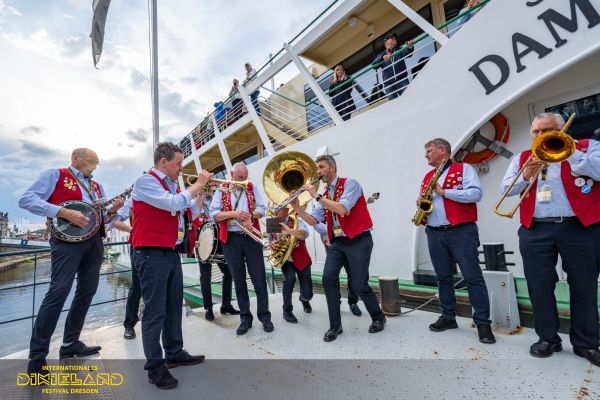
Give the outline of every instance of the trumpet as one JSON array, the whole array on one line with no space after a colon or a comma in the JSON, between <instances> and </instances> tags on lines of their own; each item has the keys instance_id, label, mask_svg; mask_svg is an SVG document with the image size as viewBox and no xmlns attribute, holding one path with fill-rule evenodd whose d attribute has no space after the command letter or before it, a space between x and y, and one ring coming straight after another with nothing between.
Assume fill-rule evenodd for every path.
<instances>
[{"instance_id":1,"label":"trumpet","mask_svg":"<svg viewBox=\"0 0 600 400\"><path fill-rule=\"evenodd\" d=\"M512 218L528 193L536 182L545 165L542 163L529 180L528 184L521 194L517 203L511 210L506 212L500 211L500 207L511 190L527 166L530 160L534 158L546 163L554 163L561 162L569 158L575 152L576 148L574 139L566 133L576 115L574 112L559 132L546 132L541 134L533 140L532 147L532 154L520 169L508 188L495 206L493 210L497 215Z\"/></svg>"},{"instance_id":2,"label":"trumpet","mask_svg":"<svg viewBox=\"0 0 600 400\"><path fill-rule=\"evenodd\" d=\"M238 189L245 189L248 184L248 180L242 181L225 180L223 179L211 178L205 187L205 192L218 191L228 191L232 192ZM198 177L197 175L182 173L181 176L187 177L185 182L189 185L193 185ZM227 185L227 187L224 186Z\"/></svg>"}]
</instances>

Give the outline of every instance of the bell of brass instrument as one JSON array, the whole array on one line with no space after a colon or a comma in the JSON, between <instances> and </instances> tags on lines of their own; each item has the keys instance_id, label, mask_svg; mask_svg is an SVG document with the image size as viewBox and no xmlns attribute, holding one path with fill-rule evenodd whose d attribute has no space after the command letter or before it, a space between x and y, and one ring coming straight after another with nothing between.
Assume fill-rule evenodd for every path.
<instances>
[{"instance_id":1,"label":"bell of brass instrument","mask_svg":"<svg viewBox=\"0 0 600 400\"><path fill-rule=\"evenodd\" d=\"M269 161L263 174L263 186L268 197L274 203L270 210L271 215L276 215L279 210L288 206L294 199L298 198L301 206L304 206L313 199L310 194L299 188L306 184L318 185L319 177L316 164L308 155L295 151L287 151L279 154ZM270 243L271 252L268 259L274 268L279 268L288 260L297 240L293 235L283 235ZM299 217L290 211L289 217L292 222L292 229L297 229Z\"/></svg>"},{"instance_id":2,"label":"bell of brass instrument","mask_svg":"<svg viewBox=\"0 0 600 400\"><path fill-rule=\"evenodd\" d=\"M279 269L289 258L297 242L296 236L290 235L279 235L275 234L275 239L270 241L269 245L270 251L268 258L268 260L274 268ZM288 216L288 225L292 229L296 230L298 227L298 218L292 211Z\"/></svg>"},{"instance_id":3,"label":"bell of brass instrument","mask_svg":"<svg viewBox=\"0 0 600 400\"><path fill-rule=\"evenodd\" d=\"M518 201L511 210L506 212L500 211L500 207L519 178L524 171L531 159L534 158L545 163L554 163L561 162L569 158L576 151L576 145L574 139L569 135L566 132L577 114L573 113L560 131L556 132L546 132L539 135L533 140L531 149L532 154L520 169L508 188L495 206L493 210L497 215L505 217L512 218L531 189L538 179L539 175L545 166L542 164L535 172L529 180L528 184L521 194Z\"/></svg>"},{"instance_id":4,"label":"bell of brass instrument","mask_svg":"<svg viewBox=\"0 0 600 400\"><path fill-rule=\"evenodd\" d=\"M423 224L427 217L432 213L433 209L433 193L446 164L446 160L443 160L439 167L437 168L428 185L422 195L422 199L414 216L412 220L415 226L419 226Z\"/></svg>"},{"instance_id":5,"label":"bell of brass instrument","mask_svg":"<svg viewBox=\"0 0 600 400\"><path fill-rule=\"evenodd\" d=\"M267 195L274 204L272 209L275 213L282 208L287 207L294 199L298 198L302 207L312 200L310 194L300 189L305 184L309 184L316 185L317 189L320 178L317 172L317 167L315 162L306 154L296 151L287 151L279 154L269 161L263 174L263 186Z\"/></svg>"}]
</instances>

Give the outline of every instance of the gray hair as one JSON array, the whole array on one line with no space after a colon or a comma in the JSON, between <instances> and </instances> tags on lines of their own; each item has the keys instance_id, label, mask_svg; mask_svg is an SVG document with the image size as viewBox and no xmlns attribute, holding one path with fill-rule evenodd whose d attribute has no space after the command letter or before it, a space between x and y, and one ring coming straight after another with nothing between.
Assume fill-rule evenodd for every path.
<instances>
[{"instance_id":1,"label":"gray hair","mask_svg":"<svg viewBox=\"0 0 600 400\"><path fill-rule=\"evenodd\" d=\"M235 170L242 168L247 170L247 167L245 163L240 161L241 162L236 162L232 167L232 171Z\"/></svg>"},{"instance_id":2,"label":"gray hair","mask_svg":"<svg viewBox=\"0 0 600 400\"><path fill-rule=\"evenodd\" d=\"M426 149L431 146L435 146L437 148L443 148L448 152L446 153L451 154L451 146L449 142L445 139L441 138L436 138L427 142L424 147Z\"/></svg>"},{"instance_id":3,"label":"gray hair","mask_svg":"<svg viewBox=\"0 0 600 400\"><path fill-rule=\"evenodd\" d=\"M533 120L532 124L538 120L543 119L550 118L554 118L560 130L565 124L565 121L562 115L557 113L551 112L544 112L546 113L541 113L536 115Z\"/></svg>"},{"instance_id":4,"label":"gray hair","mask_svg":"<svg viewBox=\"0 0 600 400\"><path fill-rule=\"evenodd\" d=\"M318 162L322 161L326 162L329 166L337 169L336 161L335 160L333 156L329 155L321 155L316 158L316 162Z\"/></svg>"},{"instance_id":5,"label":"gray hair","mask_svg":"<svg viewBox=\"0 0 600 400\"><path fill-rule=\"evenodd\" d=\"M160 142L157 146L154 151L154 155L153 156L155 165L159 163L162 158L164 158L170 161L174 158L176 153L183 153L182 149L176 145L170 142Z\"/></svg>"}]
</instances>

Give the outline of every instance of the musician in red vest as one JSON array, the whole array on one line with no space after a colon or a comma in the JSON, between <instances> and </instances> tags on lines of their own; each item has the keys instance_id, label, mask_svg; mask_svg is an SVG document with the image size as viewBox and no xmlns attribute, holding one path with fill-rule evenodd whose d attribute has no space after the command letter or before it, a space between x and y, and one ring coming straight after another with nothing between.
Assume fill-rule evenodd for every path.
<instances>
[{"instance_id":1,"label":"musician in red vest","mask_svg":"<svg viewBox=\"0 0 600 400\"><path fill-rule=\"evenodd\" d=\"M181 149L170 142L163 142L158 144L154 151L154 167L136 180L132 194L132 208L135 219L131 236L132 245L134 249L133 259L140 281L145 308L142 320L142 338L144 351L147 361L144 368L148 371L149 382L163 389L176 387L178 382L167 369L182 365L192 365L204 361L204 355L193 356L183 349L182 324L183 279L179 252L188 253L195 237L189 228L193 216L188 209L194 208L194 213L199 213L196 201L201 202L205 186L212 175L205 171L199 172L197 181L187 189L179 191L177 187L177 179L182 170L184 157Z\"/></svg>"},{"instance_id":2,"label":"musician in red vest","mask_svg":"<svg viewBox=\"0 0 600 400\"><path fill-rule=\"evenodd\" d=\"M543 164L535 158L529 159L531 151L527 150L514 157L509 166L501 186L501 192L506 192L510 183L527 161L526 169L507 195L519 195L542 164L542 170L520 207L519 246L534 316L535 329L539 340L530 347L530 354L535 357L548 357L562 349L561 339L558 335L559 319L554 291L558 278L556 267L559 254L562 261L562 269L566 272L570 293L570 340L576 355L585 358L600 367L598 304L597 294L600 260L598 250L600 246L600 142L586 139L577 141L575 153L568 159L560 163ZM533 139L546 132L561 130L565 122L559 114L545 113L534 117L530 132Z\"/></svg>"},{"instance_id":3,"label":"musician in red vest","mask_svg":"<svg viewBox=\"0 0 600 400\"><path fill-rule=\"evenodd\" d=\"M324 336L324 341L329 342L334 340L343 332L340 311L340 291L339 276L341 268L347 263L352 279L352 285L355 291L361 298L372 319L368 332L373 333L383 331L386 320L375 294L368 284L369 276L369 266L373 243L370 231L373 225L360 184L354 179L338 177L335 159L328 154L316 158L318 173L326 187L324 194L318 194L316 188L310 184L303 186L317 202L311 214L299 206L298 200L291 203L297 214L312 227L326 219L330 247L327 253L323 274L323 284L328 307L330 326Z\"/></svg>"},{"instance_id":4,"label":"musician in red vest","mask_svg":"<svg viewBox=\"0 0 600 400\"><path fill-rule=\"evenodd\" d=\"M246 267L253 284L257 299L257 317L262 324L264 332L272 332L274 328L269 310L263 249L259 241L263 240L256 235L260 232L259 218L263 216L265 209L259 190L249 181L244 189L239 188L231 192L217 191L213 197L210 207L210 214L214 221L219 223L219 235L226 260L234 279L236 295L240 312L240 324L236 331L236 335L244 335L252 326L253 317L251 312L248 291L246 281ZM248 177L248 169L242 162L234 164L230 174L233 181L246 181ZM245 228L243 230L233 220ZM253 235L254 239L249 236Z\"/></svg>"},{"instance_id":5,"label":"musician in red vest","mask_svg":"<svg viewBox=\"0 0 600 400\"><path fill-rule=\"evenodd\" d=\"M438 179L433 196L433 210L427 219L426 233L431 260L436 274L439 293L441 315L436 322L428 326L431 331L438 332L457 328L455 307L456 303L454 277L456 261L460 269L468 288L469 300L474 311L472 316L477 328L480 342L487 344L496 343L491 329L489 296L479 263L478 252L479 243L476 202L480 201L483 194L477 173L469 164L452 162L450 158L451 154L450 142L442 138L436 138L425 144L427 162L433 169L426 174L422 182L420 193L424 192L436 170L441 167L443 171ZM417 204L423 199L419 196Z\"/></svg>"},{"instance_id":6,"label":"musician in red vest","mask_svg":"<svg viewBox=\"0 0 600 400\"><path fill-rule=\"evenodd\" d=\"M278 211L277 216L281 222L281 234L270 235L270 241L275 240L277 235L286 235L296 237L295 245L288 260L280 267L284 277L282 292L283 298L283 318L290 323L297 323L298 321L293 313L292 294L297 274L300 288L300 300L303 305L304 311L308 313L312 311L309 301L313 298L313 289L311 273L311 267L312 261L308 252L305 241L309 234L307 226L302 220L298 219L298 223L295 230L292 221L289 217L289 208L285 207Z\"/></svg>"},{"instance_id":7,"label":"musician in red vest","mask_svg":"<svg viewBox=\"0 0 600 400\"><path fill-rule=\"evenodd\" d=\"M71 290L75 276L78 276L75 294L66 319L62 345L59 352L59 358L80 357L98 353L101 346L86 346L79 338L86 315L99 282L99 273L103 258L103 245L102 241L104 230L102 225L97 234L87 240L79 242L66 242L54 237L50 238L52 272L49 288L37 313L31 337L28 369L28 373L47 374L46 361L51 338L66 300ZM70 167L44 171L19 199L19 206L38 216L64 218L76 226L83 228L88 224L89 220L82 212L68 209L59 205L65 201L76 200L89 203L106 197L102 186L91 177L99 162L97 154L90 149L79 148L72 151ZM103 222L108 222L123 205L123 199L116 199L103 214Z\"/></svg>"}]
</instances>

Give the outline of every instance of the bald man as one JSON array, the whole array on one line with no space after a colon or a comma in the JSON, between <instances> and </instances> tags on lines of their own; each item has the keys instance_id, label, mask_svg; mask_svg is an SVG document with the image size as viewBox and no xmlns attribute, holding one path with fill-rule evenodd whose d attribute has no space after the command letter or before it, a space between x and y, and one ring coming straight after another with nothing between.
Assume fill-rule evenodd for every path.
<instances>
[{"instance_id":1,"label":"bald man","mask_svg":"<svg viewBox=\"0 0 600 400\"><path fill-rule=\"evenodd\" d=\"M237 220L247 231L260 230L259 218L263 216L265 209L259 190L249 182L245 188L230 192L217 191L210 205L210 214L214 221L219 223L219 237L221 241L224 254L234 280L237 299L240 310L241 323L237 330L237 335L243 335L251 328L253 317L250 311L249 299L246 281L246 266L254 287L257 299L257 316L263 325L264 332L270 332L274 330L268 306L268 295L262 246L232 221ZM242 163L236 163L231 172L231 178L235 181L245 181L248 177L247 167Z\"/></svg>"},{"instance_id":2,"label":"bald man","mask_svg":"<svg viewBox=\"0 0 600 400\"><path fill-rule=\"evenodd\" d=\"M80 357L98 353L101 346L86 346L79 338L87 312L97 288L99 280L99 272L103 257L103 239L104 231L103 226L93 237L81 242L70 243L51 237L51 279L49 287L37 315L31 337L28 369L28 373L48 374L46 363L50 341L64 305L72 286L76 273L78 278L75 294L66 319L63 340L59 353L60 358ZM87 203L106 198L105 192L100 184L92 179L92 174L99 162L97 154L90 149L80 148L73 150L70 167L51 169L43 172L19 200L19 206L38 216L64 218L76 226L85 227L90 220L81 212L64 208L59 205L67 200L79 200ZM123 199L117 199L103 213L104 223L108 222L123 205Z\"/></svg>"}]
</instances>

